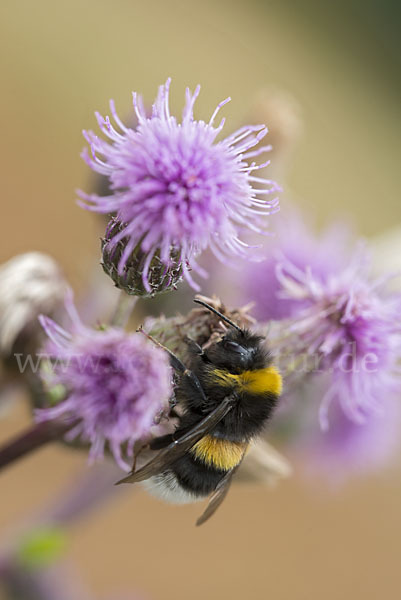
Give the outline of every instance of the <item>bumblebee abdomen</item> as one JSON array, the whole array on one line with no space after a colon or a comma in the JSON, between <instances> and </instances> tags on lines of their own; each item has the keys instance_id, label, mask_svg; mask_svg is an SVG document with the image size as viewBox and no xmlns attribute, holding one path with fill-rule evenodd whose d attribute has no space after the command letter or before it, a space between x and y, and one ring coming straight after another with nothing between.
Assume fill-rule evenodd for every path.
<instances>
[{"instance_id":1,"label":"bumblebee abdomen","mask_svg":"<svg viewBox=\"0 0 401 600\"><path fill-rule=\"evenodd\" d=\"M207 435L194 445L190 452L197 460L206 465L226 472L237 466L241 461L246 448L246 443L229 441L229 440L216 437L211 435Z\"/></svg>"},{"instance_id":2,"label":"bumblebee abdomen","mask_svg":"<svg viewBox=\"0 0 401 600\"><path fill-rule=\"evenodd\" d=\"M224 476L226 471L218 469L212 466L200 461L191 453L188 453L171 465L171 469L183 489L200 497L204 497L213 492L220 481Z\"/></svg>"},{"instance_id":3,"label":"bumblebee abdomen","mask_svg":"<svg viewBox=\"0 0 401 600\"><path fill-rule=\"evenodd\" d=\"M243 456L244 448L228 451L228 445L239 446L239 444L231 444L225 440L219 440L216 444L207 439L213 436L205 436L203 443L195 445L193 449L177 460L165 471L144 482L147 491L165 501L176 503L189 503L206 497L214 491L226 472L238 464ZM217 469L216 464L226 465ZM225 444L226 451L222 450Z\"/></svg>"},{"instance_id":4,"label":"bumblebee abdomen","mask_svg":"<svg viewBox=\"0 0 401 600\"><path fill-rule=\"evenodd\" d=\"M166 502L177 504L185 504L195 502L199 500L203 497L195 493L184 488L180 483L177 477L173 471L169 469L150 478L144 481L143 484L148 493Z\"/></svg>"},{"instance_id":5,"label":"bumblebee abdomen","mask_svg":"<svg viewBox=\"0 0 401 600\"><path fill-rule=\"evenodd\" d=\"M203 497L208 495L214 491L219 483L226 473L238 465L241 461L246 448L246 443L232 442L228 440L214 437L211 435L206 435L186 454L170 467L182 489L199 497Z\"/></svg>"}]
</instances>

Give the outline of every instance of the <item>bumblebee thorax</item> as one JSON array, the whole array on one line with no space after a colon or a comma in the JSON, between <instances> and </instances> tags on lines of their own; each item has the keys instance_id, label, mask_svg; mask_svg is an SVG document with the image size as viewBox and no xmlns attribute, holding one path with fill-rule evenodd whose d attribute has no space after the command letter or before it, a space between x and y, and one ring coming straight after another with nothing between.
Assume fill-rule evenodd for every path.
<instances>
[{"instance_id":1,"label":"bumblebee thorax","mask_svg":"<svg viewBox=\"0 0 401 600\"><path fill-rule=\"evenodd\" d=\"M276 395L280 395L282 388L282 379L280 374L274 366L270 366L265 368L254 370L247 370L237 374L232 373L226 369L216 368L210 371L209 375L214 384L233 389L237 388L240 392L259 395L259 394L272 393Z\"/></svg>"}]
</instances>

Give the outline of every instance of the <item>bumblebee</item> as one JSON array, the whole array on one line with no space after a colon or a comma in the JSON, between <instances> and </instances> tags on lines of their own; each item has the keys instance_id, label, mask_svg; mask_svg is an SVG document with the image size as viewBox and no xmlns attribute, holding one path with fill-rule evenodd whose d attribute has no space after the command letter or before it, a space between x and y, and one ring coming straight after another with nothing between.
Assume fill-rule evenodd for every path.
<instances>
[{"instance_id":1,"label":"bumblebee","mask_svg":"<svg viewBox=\"0 0 401 600\"><path fill-rule=\"evenodd\" d=\"M153 459L117 483L132 483L143 481L150 492L170 502L181 503L193 502L211 495L207 508L198 520L197 525L204 523L215 512L226 496L234 474L240 465L251 440L260 434L276 405L282 389L282 379L277 369L273 366L271 355L264 346L264 338L240 327L207 303L197 299L195 301L217 315L228 327L223 338L204 349L192 340L188 340L190 368L186 367L177 356L162 346L169 353L171 365L178 375L176 394L179 407L183 407L183 413L178 416L178 424L175 432L155 439L150 444L151 449L159 451Z\"/></svg>"}]
</instances>

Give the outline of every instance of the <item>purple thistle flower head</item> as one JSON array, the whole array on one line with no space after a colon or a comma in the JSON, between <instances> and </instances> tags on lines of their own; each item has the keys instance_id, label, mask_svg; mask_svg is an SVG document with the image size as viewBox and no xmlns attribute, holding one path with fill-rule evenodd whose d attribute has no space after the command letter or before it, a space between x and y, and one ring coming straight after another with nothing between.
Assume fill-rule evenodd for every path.
<instances>
[{"instance_id":1,"label":"purple thistle flower head","mask_svg":"<svg viewBox=\"0 0 401 600\"><path fill-rule=\"evenodd\" d=\"M331 404L329 419L330 425L328 430L322 432L316 425L316 407L321 397L321 388L327 387L326 376L322 376L305 386L308 399L307 404L303 403L302 408L298 406L297 417L292 437L289 441L290 452L305 465L306 469L314 474L322 474L333 483L340 483L350 476L371 472L389 463L396 454L400 447L401 406L397 397L385 395L382 399L382 409L381 414L365 413L363 423L357 423L349 419L338 403ZM292 394L292 402L297 401L296 394Z\"/></svg>"},{"instance_id":2,"label":"purple thistle flower head","mask_svg":"<svg viewBox=\"0 0 401 600\"><path fill-rule=\"evenodd\" d=\"M298 216L294 215L289 222L286 235L284 226L270 258L264 263L259 264L257 272L248 272L246 277L249 299L256 300L256 313L259 319L275 319L282 322L277 329L276 351L294 358L304 356L309 359L304 370L307 375L311 366L314 373L328 372L329 376L320 411L321 426L327 430L329 426L328 410L333 401L340 405L348 419L356 423L365 423L369 414L378 414L381 410L381 400L385 395L393 396L401 391L401 378L397 363L401 354L401 327L399 323L401 295L389 293L386 287L387 278L373 281L370 275L370 258L364 244L360 243L352 247L341 229L333 228L319 238L314 238ZM251 285L252 277L256 282L253 287L253 298Z\"/></svg>"},{"instance_id":3,"label":"purple thistle flower head","mask_svg":"<svg viewBox=\"0 0 401 600\"><path fill-rule=\"evenodd\" d=\"M332 477L339 479L347 474L368 472L380 468L395 456L400 446L400 411L399 400L393 396L385 396L382 400L382 411L378 414L368 412L364 416L363 423L357 423L349 419L337 404L330 413L330 428L324 432L315 430L315 434L310 441L314 452L310 462L317 468L329 470Z\"/></svg>"},{"instance_id":4,"label":"purple thistle flower head","mask_svg":"<svg viewBox=\"0 0 401 600\"><path fill-rule=\"evenodd\" d=\"M328 430L328 408L334 399L338 402L349 419L357 423L365 423L368 414L381 412L381 400L384 395L393 396L401 391L401 381L399 368L397 364L401 353L401 329L398 318L401 307L401 296L386 291L386 280L371 280L368 273L369 261L366 251L361 246L356 248L348 266L340 272L328 275L324 281L315 276L310 268L302 271L287 261L277 265L277 274L281 287L280 296L299 303L299 311L294 311L288 329L290 336L286 341L286 345L293 345L294 351L302 351L317 358L318 370L331 372L331 383L324 396L320 411L321 426Z\"/></svg>"},{"instance_id":5,"label":"purple thistle flower head","mask_svg":"<svg viewBox=\"0 0 401 600\"><path fill-rule=\"evenodd\" d=\"M301 305L307 305L307 301L303 302L300 298L282 297L281 286L276 268L284 262L301 271L311 270L314 277L322 283L326 281L329 276L339 272L347 266L348 260L349 233L343 224L334 224L319 236L315 235L296 210L292 209L279 214L275 222L275 235L270 239L269 244L262 261L254 265L249 265L243 272L242 301L255 303L253 311L256 318L261 321L276 320L287 318L299 311Z\"/></svg>"},{"instance_id":6,"label":"purple thistle flower head","mask_svg":"<svg viewBox=\"0 0 401 600\"><path fill-rule=\"evenodd\" d=\"M83 207L96 212L115 214L121 225L121 231L109 241L110 248L125 240L125 249L119 260L118 268L121 275L132 252L139 246L141 251L146 254L142 269L143 286L150 292L148 277L149 267L155 254L164 264L169 265L172 253L182 266L184 277L197 290L188 270L193 269L203 276L207 275L197 264L195 258L205 248L210 247L217 258L224 262L249 255L249 247L239 236L248 230L263 233L263 217L278 211L278 198L269 199L279 188L273 181L254 176L254 171L269 163L258 166L249 160L272 148L267 146L254 149L267 132L265 125L245 126L221 141L215 141L224 126L224 118L217 127L214 122L219 111L229 98L219 104L208 122L194 120L193 107L200 90L199 85L192 95L188 89L181 122L169 113L169 80L161 86L150 116L146 112L141 98L133 93L133 103L137 121L136 128L126 127L117 116L114 103L110 101L110 108L116 127L112 125L109 118L96 114L100 129L109 141L101 140L91 131L83 132L92 152L84 150L83 158L93 170L108 177L112 194L105 196L80 192Z\"/></svg>"},{"instance_id":7,"label":"purple thistle flower head","mask_svg":"<svg viewBox=\"0 0 401 600\"><path fill-rule=\"evenodd\" d=\"M42 375L46 385L51 389L60 385L65 391L65 397L57 405L37 411L37 421L51 420L63 417L78 422L68 435L71 440L79 436L82 441L90 443L90 459L95 460L103 457L104 449L107 444L119 466L127 471L131 469L123 457L122 445L126 445L127 456L131 456L134 442L147 436L155 422L155 418L166 409L171 392L171 375L167 354L155 347L138 333L129 334L119 329L93 330L83 325L73 304L72 295L66 297L66 309L72 323L71 333L66 331L48 317L41 316L40 321L49 339L43 350L42 356L48 356L52 367L50 371L44 369Z\"/></svg>"}]
</instances>

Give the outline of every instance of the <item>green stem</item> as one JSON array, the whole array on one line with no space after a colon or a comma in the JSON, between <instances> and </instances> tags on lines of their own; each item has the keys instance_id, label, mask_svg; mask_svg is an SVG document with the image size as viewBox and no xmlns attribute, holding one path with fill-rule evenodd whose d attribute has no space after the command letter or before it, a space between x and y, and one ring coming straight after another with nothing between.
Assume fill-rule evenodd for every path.
<instances>
[{"instance_id":1,"label":"green stem","mask_svg":"<svg viewBox=\"0 0 401 600\"><path fill-rule=\"evenodd\" d=\"M126 294L123 290L121 290L115 310L111 320L111 325L115 327L124 328L127 324L138 299L138 297L136 296Z\"/></svg>"}]
</instances>

